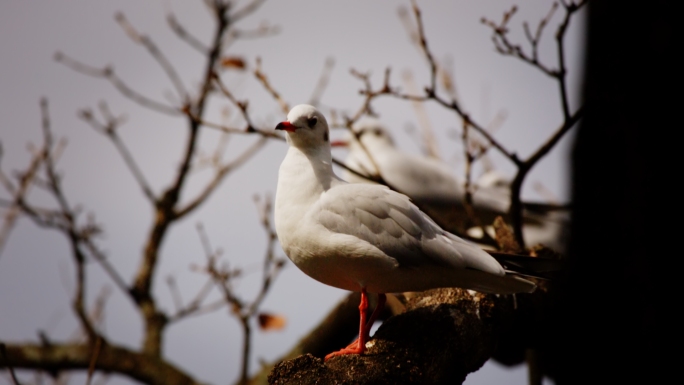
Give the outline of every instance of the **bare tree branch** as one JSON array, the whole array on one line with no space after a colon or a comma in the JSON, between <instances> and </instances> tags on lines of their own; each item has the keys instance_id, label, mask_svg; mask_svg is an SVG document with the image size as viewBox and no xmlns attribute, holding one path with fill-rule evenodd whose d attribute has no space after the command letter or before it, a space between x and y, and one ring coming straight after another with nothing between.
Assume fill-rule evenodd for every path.
<instances>
[{"instance_id":1,"label":"bare tree branch","mask_svg":"<svg viewBox=\"0 0 684 385\"><path fill-rule=\"evenodd\" d=\"M92 376L94 372L95 367L95 363L97 362L102 345L102 339L101 337L96 339L95 344L94 351L92 355L90 363L88 367L86 385L90 385L91 384Z\"/></svg>"},{"instance_id":2,"label":"bare tree branch","mask_svg":"<svg viewBox=\"0 0 684 385\"><path fill-rule=\"evenodd\" d=\"M24 200L29 191L32 184L49 150L44 147L39 151L34 153L28 167L24 172L20 173L18 186L14 186L10 180L4 174L0 167L0 181L8 192L13 195L12 202L8 204L8 208L4 219L2 229L0 229L0 255L8 238L12 228L20 213L19 203ZM0 144L0 161L2 157L2 148Z\"/></svg>"},{"instance_id":3,"label":"bare tree branch","mask_svg":"<svg viewBox=\"0 0 684 385\"><path fill-rule=\"evenodd\" d=\"M490 146L494 147L517 167L518 171L511 185L511 201L509 212L518 242L524 245L522 230L523 217L522 210L523 206L520 196L522 182L529 171L579 119L582 114L581 107L573 115L568 112L565 79L565 62L558 63L562 70L554 71L549 69L524 52L520 46L513 45L507 38L507 24L517 9L516 7L505 13L500 24L495 23L483 18L482 22L493 29L495 46L501 53L518 57L558 80L561 92L561 102L564 113L564 122L556 133L532 155L526 160L521 160L516 153L508 150L492 136L484 126L478 123L470 117L455 98L448 100L439 95L437 91L437 78L438 66L428 46L420 10L414 0L412 0L412 7L416 22L415 33L412 26L407 27L413 40L418 42L427 61L430 71L430 84L426 86L424 96L401 92L392 88L389 83L389 68L382 86L377 91L372 89L368 76L354 75L363 80L366 88L359 92L366 97L364 105L355 118L361 113L373 114L370 105L372 100L377 97L385 95L414 102L423 102L432 100L455 113L462 119L464 127L472 128L486 139ZM564 61L562 41L571 16L587 2L566 4L566 15L557 32L556 38L559 49L559 60ZM552 11L540 23L537 36L531 38L537 44L544 26L551 17ZM482 148L481 155L486 150L487 146Z\"/></svg>"},{"instance_id":4,"label":"bare tree branch","mask_svg":"<svg viewBox=\"0 0 684 385\"><path fill-rule=\"evenodd\" d=\"M328 85L335 63L334 57L326 58L322 72L310 97L308 104L312 105L317 107L320 103L321 98Z\"/></svg>"},{"instance_id":5,"label":"bare tree branch","mask_svg":"<svg viewBox=\"0 0 684 385\"><path fill-rule=\"evenodd\" d=\"M564 18L556 33L557 48L559 71L559 89L561 96L564 119L567 121L571 119L570 109L568 100L566 80L566 76L567 71L565 61L564 37L572 16L586 4L588 0L581 0L576 3L572 2L568 4L562 2L563 5L566 11Z\"/></svg>"},{"instance_id":6,"label":"bare tree branch","mask_svg":"<svg viewBox=\"0 0 684 385\"><path fill-rule=\"evenodd\" d=\"M232 41L239 39L255 39L267 37L277 35L280 31L280 27L276 25L271 25L264 21L261 25L254 29L249 30L241 29L233 29L229 35Z\"/></svg>"},{"instance_id":7,"label":"bare tree branch","mask_svg":"<svg viewBox=\"0 0 684 385\"><path fill-rule=\"evenodd\" d=\"M239 321L243 331L242 360L239 384L248 384L249 376L249 360L251 352L252 332L250 321L257 316L259 308L268 292L273 281L285 265L285 258L275 258L274 248L277 241L277 236L270 220L272 206L270 197L266 197L263 201L255 197L262 225L267 234L267 244L262 273L262 282L260 290L252 301L245 301L236 294L233 288L233 280L239 276L241 272L239 269L229 269L227 262L221 267L217 266L219 251L213 249L203 227L199 224L197 228L204 249L207 262L204 272L208 274L222 293L226 304L230 307L232 313Z\"/></svg>"},{"instance_id":8,"label":"bare tree branch","mask_svg":"<svg viewBox=\"0 0 684 385\"><path fill-rule=\"evenodd\" d=\"M270 218L273 210L271 197L267 195L262 199L257 196L254 197L259 213L262 226L266 233L267 237L267 244L262 273L262 283L261 288L256 297L248 307L247 313L251 315L255 315L269 290L273 281L284 267L286 260L283 258L276 258L274 249L278 238Z\"/></svg>"},{"instance_id":9,"label":"bare tree branch","mask_svg":"<svg viewBox=\"0 0 684 385\"><path fill-rule=\"evenodd\" d=\"M57 52L54 57L56 61L61 63L75 71L89 76L109 80L116 89L124 96L142 106L158 112L173 116L177 116L182 114L181 109L173 107L144 96L130 87L122 80L117 76L113 68L109 66L101 69L81 63L71 58L60 52Z\"/></svg>"},{"instance_id":10,"label":"bare tree branch","mask_svg":"<svg viewBox=\"0 0 684 385\"><path fill-rule=\"evenodd\" d=\"M196 305L192 303L185 307L169 318L169 324L179 321L186 318L190 316L198 316L215 312L226 307L226 302L222 299L203 305ZM212 285L213 288L213 282Z\"/></svg>"},{"instance_id":11,"label":"bare tree branch","mask_svg":"<svg viewBox=\"0 0 684 385\"><path fill-rule=\"evenodd\" d=\"M44 160L45 169L51 193L57 202L59 206L60 213L66 225L65 234L68 238L76 265L76 291L73 300L73 308L81 324L90 340L94 339L97 334L87 315L85 307L85 288L86 282L85 255L82 249L80 239L90 235L83 232L89 228L81 229L77 229L75 212L68 203L61 186L61 179L56 172L52 156L48 153ZM50 128L50 123L47 99L41 99L42 126L44 138L45 148L51 152L53 147L53 140ZM100 231L95 228L92 228L95 232Z\"/></svg>"},{"instance_id":12,"label":"bare tree branch","mask_svg":"<svg viewBox=\"0 0 684 385\"><path fill-rule=\"evenodd\" d=\"M412 0L412 8L416 19L417 27L418 40L428 63L430 70L430 85L425 88L425 96L415 96L408 94L402 94L395 91L386 93L403 99L415 101L424 101L433 100L457 113L468 125L472 127L484 136L489 142L514 163L517 163L517 156L511 153L507 150L490 135L484 127L476 122L464 111L459 102L455 99L448 101L442 98L437 95L437 75L438 67L433 55L429 49L424 31L423 23L421 13L415 1L416 0Z\"/></svg>"},{"instance_id":13,"label":"bare tree branch","mask_svg":"<svg viewBox=\"0 0 684 385\"><path fill-rule=\"evenodd\" d=\"M265 74L261 69L261 59L258 57L256 61L256 67L254 71L255 77L261 82L264 87L278 103L280 105L281 109L286 116L289 112L290 108L288 104L273 87L268 80L267 76Z\"/></svg>"},{"instance_id":14,"label":"bare tree branch","mask_svg":"<svg viewBox=\"0 0 684 385\"><path fill-rule=\"evenodd\" d=\"M431 123L425 107L424 103L413 101L411 104L417 116L422 135L422 141L424 145L424 148L428 156L437 159L441 159ZM410 93L416 93L416 86L411 71L404 71L402 78Z\"/></svg>"},{"instance_id":15,"label":"bare tree branch","mask_svg":"<svg viewBox=\"0 0 684 385\"><path fill-rule=\"evenodd\" d=\"M170 290L176 311L178 311L183 308L183 302L182 297L177 285L174 277L170 275L166 278L166 282Z\"/></svg>"},{"instance_id":16,"label":"bare tree branch","mask_svg":"<svg viewBox=\"0 0 684 385\"><path fill-rule=\"evenodd\" d=\"M94 365L95 370L120 374L124 375L134 380L149 384L168 385L187 385L200 383L189 375L157 357L142 353L135 352L126 348L103 342ZM6 344L6 356L0 360L0 368L6 368L10 366L20 369L35 369L47 371L74 370L87 370L91 364L93 355L93 346L86 344L58 344L52 343L48 345L20 344Z\"/></svg>"},{"instance_id":17,"label":"bare tree branch","mask_svg":"<svg viewBox=\"0 0 684 385\"><path fill-rule=\"evenodd\" d=\"M191 163L195 155L200 124L186 113L188 121L188 135L184 152L177 170L175 179L162 195L156 205L156 216L145 247L143 258L137 272L131 292L143 315L145 322L145 329L143 347L143 351L156 356L161 355L162 341L162 332L168 321L168 316L158 310L154 299L151 293L152 282L157 265L160 246L170 225L177 219L177 205L188 175ZM221 56L223 39L230 24L228 15L229 5L215 2L212 8L216 17L216 27L214 35L206 61L202 82L198 98L190 103L184 110L190 111L193 116L203 117L206 101L212 89L212 81L214 72Z\"/></svg>"},{"instance_id":18,"label":"bare tree branch","mask_svg":"<svg viewBox=\"0 0 684 385\"><path fill-rule=\"evenodd\" d=\"M88 123L98 132L104 135L111 140L141 188L144 194L152 204L157 204L157 199L155 195L137 163L128 149L118 134L118 127L122 122L123 118L116 118L111 115L105 102L100 102L100 109L105 120L104 123L99 122L95 117L93 113L90 109L84 109L79 112L79 117Z\"/></svg>"},{"instance_id":19,"label":"bare tree branch","mask_svg":"<svg viewBox=\"0 0 684 385\"><path fill-rule=\"evenodd\" d=\"M206 55L209 53L209 48L203 43L198 39L189 33L180 23L172 12L168 12L167 17L167 21L171 29L179 38L187 43L201 54Z\"/></svg>"},{"instance_id":20,"label":"bare tree branch","mask_svg":"<svg viewBox=\"0 0 684 385\"><path fill-rule=\"evenodd\" d=\"M253 125L248 112L248 101L239 101L228 89L223 83L216 73L213 74L213 79L224 96L236 106L238 107L241 113L243 118L247 124L246 130L248 133L253 132L257 132L257 128Z\"/></svg>"},{"instance_id":21,"label":"bare tree branch","mask_svg":"<svg viewBox=\"0 0 684 385\"><path fill-rule=\"evenodd\" d=\"M500 23L494 22L485 18L481 19L482 24L489 26L493 31L492 41L497 51L503 55L513 56L518 58L539 69L544 73L552 77L556 77L557 73L538 60L536 47L539 40L532 37L527 32L528 28L525 23L526 36L532 45L532 54L527 54L520 45L512 43L508 38L508 23L517 11L517 6L513 6L509 11L505 12ZM539 25L538 31L540 34L545 24L544 20L548 21L545 17ZM547 17L550 18L558 5L554 3Z\"/></svg>"},{"instance_id":22,"label":"bare tree branch","mask_svg":"<svg viewBox=\"0 0 684 385\"><path fill-rule=\"evenodd\" d=\"M127 294L132 300L133 298L125 281L108 260L106 256L94 243L91 238L87 238L82 240L85 245L89 251L91 256L98 262L122 292Z\"/></svg>"},{"instance_id":23,"label":"bare tree branch","mask_svg":"<svg viewBox=\"0 0 684 385\"><path fill-rule=\"evenodd\" d=\"M205 120L193 115L188 111L187 113L189 117L193 120L199 125L219 131L228 134L248 134L257 133L262 136L273 139L283 141L286 139L274 131L267 131L263 129L255 127L250 127L248 123L244 128L229 127L225 125Z\"/></svg>"},{"instance_id":24,"label":"bare tree branch","mask_svg":"<svg viewBox=\"0 0 684 385\"><path fill-rule=\"evenodd\" d=\"M517 240L523 246L524 242L522 235L522 205L520 194L525 176L538 161L552 149L555 145L579 120L583 114L583 107L578 108L575 112L571 114L568 100L566 80L567 72L564 53L564 37L572 16L588 2L586 0L582 0L577 3L562 3L565 11L564 17L556 32L557 61L558 69L554 70L539 62L537 56L537 45L541 37L542 31L552 16L557 6L555 2L550 11L540 22L534 37L529 33L529 27L525 24L526 37L532 46L532 55L526 54L520 46L512 44L508 39L508 29L506 25L516 11L516 7L505 13L501 23L498 24L483 18L482 23L493 29L493 40L498 51L503 54L517 57L537 68L548 75L556 79L559 85L559 91L564 120L561 126L541 147L525 160L517 163L518 171L511 185L511 202L510 213Z\"/></svg>"},{"instance_id":25,"label":"bare tree branch","mask_svg":"<svg viewBox=\"0 0 684 385\"><path fill-rule=\"evenodd\" d=\"M586 4L588 0L582 0L576 3L562 3L565 12L564 17L555 34L557 53L557 63L558 69L552 69L538 60L538 46L544 28L550 20L559 4L554 2L549 12L539 23L534 36L530 32L528 22L523 24L526 37L531 46L531 54L526 53L522 47L511 42L508 38L508 23L517 10L515 6L509 11L505 13L501 23L496 23L483 17L481 22L491 28L493 32L492 39L498 52L504 55L516 57L539 69L544 73L558 80L561 100L561 106L565 120L569 120L571 116L567 95L566 75L567 71L565 62L564 37L572 16Z\"/></svg>"},{"instance_id":26,"label":"bare tree branch","mask_svg":"<svg viewBox=\"0 0 684 385\"><path fill-rule=\"evenodd\" d=\"M542 34L543 30L550 20L555 12L557 8L558 4L554 2L549 12L539 23L536 30L534 36L531 34L528 23L524 21L523 26L525 34L532 47L532 58L534 62L538 62L538 45L540 41Z\"/></svg>"},{"instance_id":27,"label":"bare tree branch","mask_svg":"<svg viewBox=\"0 0 684 385\"><path fill-rule=\"evenodd\" d=\"M120 12L115 15L115 19L133 41L144 46L150 54L159 64L176 89L184 104L189 103L189 95L184 85L177 72L166 57L149 37L145 35L141 35L128 21L123 13Z\"/></svg>"},{"instance_id":28,"label":"bare tree branch","mask_svg":"<svg viewBox=\"0 0 684 385\"><path fill-rule=\"evenodd\" d=\"M184 207L177 209L176 214L176 218L181 218L191 212L204 202L216 189L225 178L228 173L242 165L254 155L266 144L267 138L261 137L232 161L217 168L213 178L205 187L199 195L193 199Z\"/></svg>"},{"instance_id":29,"label":"bare tree branch","mask_svg":"<svg viewBox=\"0 0 684 385\"><path fill-rule=\"evenodd\" d=\"M230 14L230 18L233 23L239 21L239 20L248 16L255 12L266 0L251 0L250 2L241 8Z\"/></svg>"}]
</instances>

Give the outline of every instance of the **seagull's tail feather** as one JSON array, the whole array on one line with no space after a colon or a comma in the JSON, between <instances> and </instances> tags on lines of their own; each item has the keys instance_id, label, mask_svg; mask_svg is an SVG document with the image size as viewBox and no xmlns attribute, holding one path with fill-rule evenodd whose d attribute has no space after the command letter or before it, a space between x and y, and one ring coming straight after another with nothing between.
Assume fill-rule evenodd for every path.
<instances>
[{"instance_id":1,"label":"seagull's tail feather","mask_svg":"<svg viewBox=\"0 0 684 385\"><path fill-rule=\"evenodd\" d=\"M509 272L525 276L544 279L553 279L563 267L563 261L556 259L529 256L525 255L505 253L486 250L493 257Z\"/></svg>"},{"instance_id":2,"label":"seagull's tail feather","mask_svg":"<svg viewBox=\"0 0 684 385\"><path fill-rule=\"evenodd\" d=\"M537 285L533 282L515 274L507 274L503 276L498 276L486 273L482 273L481 277L474 278L468 287L481 292L488 293L510 294L519 293L531 293L535 291Z\"/></svg>"},{"instance_id":3,"label":"seagull's tail feather","mask_svg":"<svg viewBox=\"0 0 684 385\"><path fill-rule=\"evenodd\" d=\"M552 212L569 212L572 208L570 204L554 204L534 202L522 202L523 208L532 212L542 214Z\"/></svg>"}]
</instances>

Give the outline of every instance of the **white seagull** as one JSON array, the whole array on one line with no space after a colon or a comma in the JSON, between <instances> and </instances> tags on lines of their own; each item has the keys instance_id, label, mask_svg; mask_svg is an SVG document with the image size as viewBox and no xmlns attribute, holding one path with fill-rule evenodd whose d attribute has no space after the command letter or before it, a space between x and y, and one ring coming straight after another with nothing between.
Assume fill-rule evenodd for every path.
<instances>
[{"instance_id":1,"label":"white seagull","mask_svg":"<svg viewBox=\"0 0 684 385\"><path fill-rule=\"evenodd\" d=\"M465 219L465 188L445 163L437 159L404 152L396 147L392 138L385 126L376 119L369 118L352 127L354 132L348 140L336 141L332 145L348 147L349 151L345 163L351 169L367 176L379 175L390 186L398 191L407 195L419 205L425 205L437 209L456 209ZM523 236L526 244L531 245L541 243L562 253L565 247L564 242L569 221L569 213L552 205L536 204L527 204L535 210L527 209L523 212L524 217ZM494 170L479 177L473 185L472 204L476 214L485 223L491 223L497 215L507 215L510 204L510 181ZM345 180L352 183L373 183L372 181L344 169L342 176Z\"/></svg>"},{"instance_id":2,"label":"white seagull","mask_svg":"<svg viewBox=\"0 0 684 385\"><path fill-rule=\"evenodd\" d=\"M345 290L361 292L359 338L345 349L327 355L326 359L339 354L362 354L372 325L384 304L386 293L424 290L442 287L458 287L490 293L509 293L532 292L537 285L506 269L492 256L480 248L444 230L410 201L407 196L378 184L349 184L333 173L329 129L325 116L313 106L301 104L294 107L287 115L287 120L278 124L275 129L286 131L289 148L279 170L274 216L277 235L283 250L296 266L315 280ZM366 323L367 296L369 292L379 294L378 306Z\"/></svg>"}]
</instances>

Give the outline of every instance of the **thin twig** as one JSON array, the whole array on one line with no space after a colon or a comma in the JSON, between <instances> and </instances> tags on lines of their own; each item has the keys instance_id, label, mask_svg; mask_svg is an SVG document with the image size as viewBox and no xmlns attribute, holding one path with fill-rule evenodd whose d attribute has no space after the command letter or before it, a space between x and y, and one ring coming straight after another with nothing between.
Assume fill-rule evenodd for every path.
<instances>
[{"instance_id":1,"label":"thin twig","mask_svg":"<svg viewBox=\"0 0 684 385\"><path fill-rule=\"evenodd\" d=\"M167 15L167 21L172 31L182 40L202 54L207 55L209 51L208 47L198 39L189 33L182 25L177 19L175 15L171 11Z\"/></svg>"},{"instance_id":2,"label":"thin twig","mask_svg":"<svg viewBox=\"0 0 684 385\"><path fill-rule=\"evenodd\" d=\"M533 47L536 43L532 43L532 53L528 54L519 44L512 43L508 38L508 34L509 30L507 25L517 11L517 6L513 6L509 11L505 12L500 23L484 18L481 19L481 23L491 28L493 33L492 38L495 48L500 54L510 56L516 57L529 64L536 67L549 76L553 77L557 77L557 72L539 61L536 56L536 48Z\"/></svg>"},{"instance_id":3,"label":"thin twig","mask_svg":"<svg viewBox=\"0 0 684 385\"><path fill-rule=\"evenodd\" d=\"M422 139L428 156L436 159L441 160L433 129L429 119L429 116L425 108L425 104L413 100L411 104L418 118L419 124L422 134ZM417 88L412 75L411 71L404 71L402 78L410 93L415 93Z\"/></svg>"},{"instance_id":4,"label":"thin twig","mask_svg":"<svg viewBox=\"0 0 684 385\"><path fill-rule=\"evenodd\" d=\"M168 319L170 323L178 321L189 316L195 316L212 312L223 308L226 304L223 299L218 300L208 304L203 303L215 285L212 279L209 278L195 296L186 306L179 309L177 311L173 316Z\"/></svg>"},{"instance_id":5,"label":"thin twig","mask_svg":"<svg viewBox=\"0 0 684 385\"><path fill-rule=\"evenodd\" d=\"M257 57L256 62L256 66L254 71L254 75L261 83L264 87L278 103L281 109L286 116L289 112L290 108L288 104L274 88L270 83L266 75L261 69L261 58Z\"/></svg>"},{"instance_id":6,"label":"thin twig","mask_svg":"<svg viewBox=\"0 0 684 385\"><path fill-rule=\"evenodd\" d=\"M469 132L469 125L464 121L463 123L462 138L465 163L464 199L463 200L465 210L467 214L467 218L469 218L472 224L479 225L473 207L471 179L472 175L472 164L474 160L469 144L470 143ZM465 228L471 227L469 223ZM483 227L483 233L487 234Z\"/></svg>"},{"instance_id":7,"label":"thin twig","mask_svg":"<svg viewBox=\"0 0 684 385\"><path fill-rule=\"evenodd\" d=\"M95 342L94 351L93 351L91 360L88 369L87 376L86 385L90 385L96 364L97 361L100 353L102 342L102 338L98 337Z\"/></svg>"},{"instance_id":8,"label":"thin twig","mask_svg":"<svg viewBox=\"0 0 684 385\"><path fill-rule=\"evenodd\" d=\"M430 84L428 92L435 92L436 88L437 65L432 54L427 45L427 40L425 36L422 18L420 9L417 5L416 0L411 0L412 8L416 18L416 27L418 34L418 38L424 54L428 62L430 69Z\"/></svg>"},{"instance_id":9,"label":"thin twig","mask_svg":"<svg viewBox=\"0 0 684 385\"><path fill-rule=\"evenodd\" d=\"M201 288L193 299L189 304L191 306L194 304L201 304L206 298L214 287L213 283L210 279L205 282L205 285Z\"/></svg>"},{"instance_id":10,"label":"thin twig","mask_svg":"<svg viewBox=\"0 0 684 385\"><path fill-rule=\"evenodd\" d=\"M354 69L350 70L351 75L355 77L364 83L364 88L358 92L366 97L365 98L361 106L353 116L344 118L345 122L345 126L351 128L359 119L365 115L372 116L378 115L373 111L371 103L376 96L387 94L391 94L392 91L389 85L391 70L389 67L385 69L383 80L383 84L377 91L373 91L370 79L370 73L366 72L367 73L360 72Z\"/></svg>"},{"instance_id":11,"label":"thin twig","mask_svg":"<svg viewBox=\"0 0 684 385\"><path fill-rule=\"evenodd\" d=\"M309 99L309 104L317 107L319 104L322 96L328 85L335 63L334 58L328 57L325 61L323 69L310 98Z\"/></svg>"},{"instance_id":12,"label":"thin twig","mask_svg":"<svg viewBox=\"0 0 684 385\"><path fill-rule=\"evenodd\" d=\"M166 282L168 286L177 312L183 309L183 302L182 297L177 285L174 277L170 275L167 277Z\"/></svg>"},{"instance_id":13,"label":"thin twig","mask_svg":"<svg viewBox=\"0 0 684 385\"><path fill-rule=\"evenodd\" d=\"M215 72L213 75L213 79L216 84L221 92L239 109L241 113L243 118L247 124L246 130L248 133L257 132L257 128L255 126L252 122L250 116L248 112L248 101L245 100L243 101L238 100L228 89Z\"/></svg>"},{"instance_id":14,"label":"thin twig","mask_svg":"<svg viewBox=\"0 0 684 385\"><path fill-rule=\"evenodd\" d=\"M183 319L193 316L193 317L208 314L222 309L227 306L225 300L222 298L211 303L204 305L191 304L187 307L182 309L175 314L169 318L169 324L174 323ZM212 287L214 285L212 282Z\"/></svg>"},{"instance_id":15,"label":"thin twig","mask_svg":"<svg viewBox=\"0 0 684 385\"><path fill-rule=\"evenodd\" d=\"M233 29L229 35L233 40L240 39L256 39L273 36L278 34L281 30L278 25L271 25L265 22L256 28L248 30L242 29Z\"/></svg>"},{"instance_id":16,"label":"thin twig","mask_svg":"<svg viewBox=\"0 0 684 385\"><path fill-rule=\"evenodd\" d=\"M570 120L570 111L567 93L566 78L567 69L566 68L564 53L564 38L567 28L574 13L581 9L587 2L587 0L581 0L577 3L571 3L567 4L564 2L562 3L566 11L565 16L556 33L558 60L559 69L558 71L559 75L558 79L559 83L559 89L561 96L561 102L565 121Z\"/></svg>"},{"instance_id":17,"label":"thin twig","mask_svg":"<svg viewBox=\"0 0 684 385\"><path fill-rule=\"evenodd\" d=\"M542 34L543 30L548 23L558 7L558 3L554 2L550 10L546 16L540 21L535 32L534 37L531 33L529 28L529 24L525 21L523 24L525 35L529 42L532 48L532 58L534 62L538 62L538 45L541 39Z\"/></svg>"},{"instance_id":18,"label":"thin twig","mask_svg":"<svg viewBox=\"0 0 684 385\"><path fill-rule=\"evenodd\" d=\"M517 156L506 149L488 133L484 127L473 120L462 108L459 102L455 99L448 101L438 96L437 91L437 85L436 81L438 68L433 55L430 50L427 43L427 39L425 35L421 13L415 1L416 0L412 0L412 7L416 19L418 36L421 48L428 62L430 69L430 85L425 88L425 96L415 96L393 92L392 94L396 96L407 100L422 101L433 100L457 113L466 123L484 136L489 142L514 163L517 163Z\"/></svg>"},{"instance_id":19,"label":"thin twig","mask_svg":"<svg viewBox=\"0 0 684 385\"><path fill-rule=\"evenodd\" d=\"M142 171L125 144L118 134L118 127L122 119L111 117L105 102L100 102L100 108L105 119L105 123L100 123L95 117L91 110L87 109L80 110L79 117L88 123L98 132L110 139L133 175L144 194L150 202L156 205L157 199Z\"/></svg>"},{"instance_id":20,"label":"thin twig","mask_svg":"<svg viewBox=\"0 0 684 385\"><path fill-rule=\"evenodd\" d=\"M142 106L168 115L175 116L183 115L181 109L173 107L144 96L130 87L121 79L117 76L113 68L109 66L101 69L81 63L71 58L60 52L57 52L54 57L56 61L79 73L93 77L109 80L112 85L125 97L137 103Z\"/></svg>"},{"instance_id":21,"label":"thin twig","mask_svg":"<svg viewBox=\"0 0 684 385\"><path fill-rule=\"evenodd\" d=\"M176 210L175 218L181 218L195 209L201 204L206 201L208 197L212 194L229 173L243 164L250 159L267 143L267 137L260 137L259 139L234 159L230 162L217 168L212 179L205 187L199 195L198 195L185 206Z\"/></svg>"},{"instance_id":22,"label":"thin twig","mask_svg":"<svg viewBox=\"0 0 684 385\"><path fill-rule=\"evenodd\" d=\"M116 20L122 28L133 41L144 46L150 54L158 63L161 67L174 86L178 94L183 101L183 105L189 103L189 95L179 75L170 62L153 41L148 36L140 34L128 21L123 13L119 12L115 16Z\"/></svg>"},{"instance_id":23,"label":"thin twig","mask_svg":"<svg viewBox=\"0 0 684 385\"><path fill-rule=\"evenodd\" d=\"M202 225L198 225L197 228L207 261L204 271L211 277L214 283L223 294L224 302L230 306L231 312L239 321L243 330L242 360L239 383L246 384L248 379L249 369L249 361L251 349L251 330L250 320L256 316L259 308L270 288L273 281L285 265L284 259L275 259L274 248L277 241L277 236L270 220L272 206L270 197L266 197L261 205L259 199L255 198L260 214L261 222L267 234L268 243L264 260L262 275L262 286L253 301L245 301L240 299L234 291L232 285L232 280L236 275L235 270L229 270L227 265L218 269L216 265L218 253L212 247Z\"/></svg>"},{"instance_id":24,"label":"thin twig","mask_svg":"<svg viewBox=\"0 0 684 385\"><path fill-rule=\"evenodd\" d=\"M239 20L250 15L256 11L266 0L253 0L241 8L232 13L230 16L231 21L234 23Z\"/></svg>"},{"instance_id":25,"label":"thin twig","mask_svg":"<svg viewBox=\"0 0 684 385\"><path fill-rule=\"evenodd\" d=\"M84 235L76 228L75 213L70 206L61 188L61 179L56 172L52 157L48 155L45 160L45 170L52 195L58 203L62 216L67 226L66 230L66 234L71 246L72 251L76 266L76 291L74 297L72 306L76 314L88 336L92 340L97 334L86 314L85 303L85 281L86 277L85 262L85 255L81 249L80 238ZM53 147L53 141L50 124L47 99L42 99L41 104L42 124L45 147L49 149Z\"/></svg>"},{"instance_id":26,"label":"thin twig","mask_svg":"<svg viewBox=\"0 0 684 385\"><path fill-rule=\"evenodd\" d=\"M116 270L109 262L107 258L101 250L99 250L92 240L90 238L83 240L83 241L88 249L90 254L102 267L114 282L120 290L130 296L130 292L127 284L121 276Z\"/></svg>"},{"instance_id":27,"label":"thin twig","mask_svg":"<svg viewBox=\"0 0 684 385\"><path fill-rule=\"evenodd\" d=\"M2 229L0 229L0 254L1 254L10 232L16 221L20 213L20 209L17 204L24 200L28 193L33 182L37 176L39 169L48 153L49 149L44 147L39 151L34 153L26 170L20 174L18 186L16 188L0 169L0 179L6 190L13 195L12 202L9 206L4 220ZM0 158L2 155L2 150L0 147Z\"/></svg>"}]
</instances>

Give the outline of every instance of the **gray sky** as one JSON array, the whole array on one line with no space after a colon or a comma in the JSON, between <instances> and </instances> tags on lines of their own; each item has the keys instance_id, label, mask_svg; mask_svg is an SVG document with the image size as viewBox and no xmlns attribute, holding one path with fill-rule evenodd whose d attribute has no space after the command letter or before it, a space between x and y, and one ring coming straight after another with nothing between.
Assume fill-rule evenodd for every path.
<instances>
[{"instance_id":1,"label":"gray sky","mask_svg":"<svg viewBox=\"0 0 684 385\"><path fill-rule=\"evenodd\" d=\"M127 169L109 142L76 117L76 111L106 100L113 112L129 117L120 131L156 193L169 184L179 158L185 134L184 120L160 116L121 97L108 82L79 75L51 59L57 50L92 66L112 65L123 80L146 95L164 101L172 86L152 58L124 34L112 16L122 10L133 25L153 39L173 63L190 90L200 82L203 58L173 35L165 23L165 11L172 8L181 22L200 39L209 41L214 25L201 1L149 1L62 0L42 1L0 1L0 139L4 148L3 170L22 168L28 162L27 142L41 143L39 97L48 97L53 131L70 142L59 164L69 197L104 224L106 234L99 242L123 276L130 279L136 268L153 214ZM398 6L410 4L406 1L354 1L272 0L238 27L253 28L265 21L281 27L281 33L273 37L236 42L227 52L245 58L252 66L259 55L271 82L291 105L308 101L327 57L335 58L335 67L321 104L352 112L360 106L360 82L349 76L349 68L371 72L377 88L387 65L392 67L394 85L402 86L402 72L411 71L419 87L427 83L428 73L423 56L410 42L397 13ZM503 110L508 116L495 135L504 145L524 156L537 148L560 124L562 118L556 82L527 64L495 53L488 29L478 21L484 16L498 21L513 1L485 1L420 2L430 46L438 60L451 62L460 99L475 119L486 122ZM248 298L255 293L265 242L251 196L275 191L278 168L286 149L285 143L271 142L247 164L233 173L203 207L171 230L161 252L161 262L154 291L164 309L174 309L164 278L173 274L188 301L203 283L204 277L189 270L190 264L202 264L205 258L194 226L202 221L213 244L223 249L231 264L255 272L240 282L239 292ZM0 258L0 341L36 340L37 330L45 330L56 341L69 337L77 325L68 305L74 281L68 246L61 235L37 228L27 220L20 220ZM223 311L179 323L167 329L165 354L199 379L216 383L232 383L238 374L241 335L236 321ZM317 283L289 264L275 284L262 309L287 316L287 327L281 332L255 333L252 369L257 370L259 359L270 361L279 357L326 314L347 292ZM568 137L532 171L523 190L525 199L543 199L531 186L537 180L562 200L568 199ZM241 99L250 99L250 111L258 123L269 129L284 118L278 107L249 73L226 73L223 79ZM114 292L106 308L106 333L110 339L137 348L141 335L141 320L125 296ZM416 114L409 103L385 98L375 104L381 120L391 129L400 147L415 153L421 149L406 128L417 127ZM461 126L459 119L435 105L426 106L440 146L441 156L462 173L461 146L448 133ZM577 107L581 62L582 14L572 24L566 40L572 107ZM468 377L466 384L501 382L526 384L526 369L518 366L509 373L496 364L490 364ZM513 37L523 42L521 21L535 23L549 11L551 1L530 0L518 3L520 9L510 24ZM541 58L556 68L553 34L562 14L558 11L541 43ZM91 265L89 285L91 300L103 286L112 284L96 265ZM186 199L201 188L209 173L194 173ZM256 137L232 139L228 148L228 159ZM201 148L209 154L218 135L208 131L201 136ZM495 166L508 176L515 169L500 156L491 156ZM211 104L210 116L217 120L226 102L220 99ZM49 199L37 190L30 196L37 202L49 203ZM111 383L129 383L119 378Z\"/></svg>"}]
</instances>

